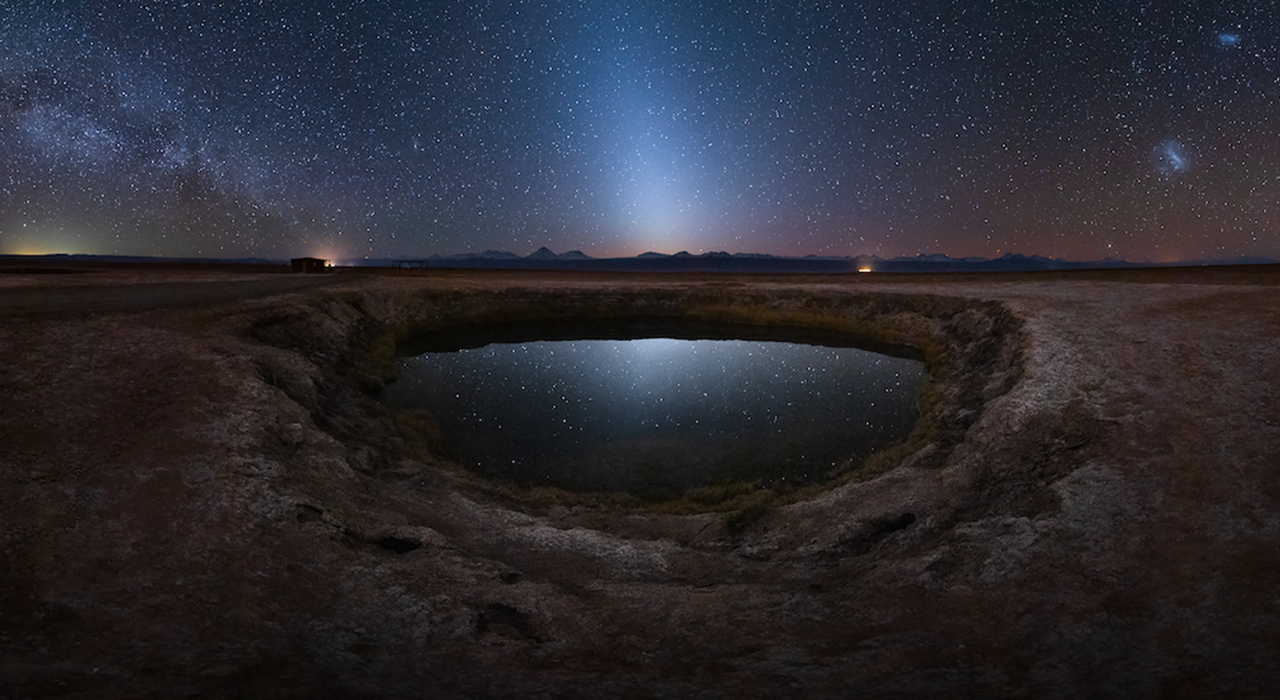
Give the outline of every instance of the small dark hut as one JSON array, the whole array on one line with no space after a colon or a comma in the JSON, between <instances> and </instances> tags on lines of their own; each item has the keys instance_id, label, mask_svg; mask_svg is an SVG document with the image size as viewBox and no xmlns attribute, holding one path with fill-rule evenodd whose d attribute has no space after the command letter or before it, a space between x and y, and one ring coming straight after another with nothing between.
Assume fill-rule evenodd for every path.
<instances>
[{"instance_id":1,"label":"small dark hut","mask_svg":"<svg viewBox=\"0 0 1280 700\"><path fill-rule=\"evenodd\" d=\"M328 266L328 260L308 257L291 258L292 270L295 273L321 273L326 271Z\"/></svg>"}]
</instances>

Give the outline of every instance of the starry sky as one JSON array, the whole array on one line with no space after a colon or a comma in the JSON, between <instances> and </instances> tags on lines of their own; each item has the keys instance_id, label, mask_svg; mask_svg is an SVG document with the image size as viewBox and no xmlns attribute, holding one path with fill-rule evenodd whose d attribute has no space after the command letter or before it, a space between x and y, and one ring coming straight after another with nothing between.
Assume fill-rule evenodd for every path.
<instances>
[{"instance_id":1,"label":"starry sky","mask_svg":"<svg viewBox=\"0 0 1280 700\"><path fill-rule=\"evenodd\" d=\"M1280 255L1280 15L1270 2L776 2L691 0L328 2L14 0L0 9L0 253L80 253L224 257L409 257L494 249L526 254L541 246L602 257L682 250L834 255L939 253L993 257L1012 252L1078 259L1175 260Z\"/></svg>"}]
</instances>

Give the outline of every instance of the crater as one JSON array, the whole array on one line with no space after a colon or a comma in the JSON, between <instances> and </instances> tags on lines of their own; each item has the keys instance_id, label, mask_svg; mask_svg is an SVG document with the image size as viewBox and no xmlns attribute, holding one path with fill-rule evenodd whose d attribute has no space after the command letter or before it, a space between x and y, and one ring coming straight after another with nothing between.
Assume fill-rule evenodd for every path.
<instances>
[{"instance_id":1,"label":"crater","mask_svg":"<svg viewBox=\"0 0 1280 700\"><path fill-rule=\"evenodd\" d=\"M1000 303L920 294L871 293L825 288L810 290L708 284L558 288L534 284L485 289L458 289L386 284L380 291L335 291L314 297L312 302L264 310L244 330L268 347L258 361L270 370L271 384L307 411L316 426L346 446L348 464L360 474L432 488L475 488L514 506L542 512L558 503L589 504L599 512L635 512L637 493L662 499L682 490L677 501L660 500L663 513L723 512L731 532L751 527L784 493L788 502L809 499L830 486L869 479L901 465L924 470L941 467L981 417L987 402L1011 389L1021 376L1022 322ZM894 431L879 431L874 445L783 472L711 467L692 481L650 484L559 482L558 488L543 489L548 472L531 471L522 476L495 474L490 479L461 469L448 411L389 408L384 397L403 373L406 356L562 340L631 341L658 336L669 341L683 340L785 343L827 351L847 349L876 352L893 359L922 363L917 387L906 388L915 405ZM811 435L839 434L827 425L794 442L803 448ZM727 449L703 441L703 453L729 453L734 441ZM689 449L654 449L656 453L682 455Z\"/></svg>"}]
</instances>

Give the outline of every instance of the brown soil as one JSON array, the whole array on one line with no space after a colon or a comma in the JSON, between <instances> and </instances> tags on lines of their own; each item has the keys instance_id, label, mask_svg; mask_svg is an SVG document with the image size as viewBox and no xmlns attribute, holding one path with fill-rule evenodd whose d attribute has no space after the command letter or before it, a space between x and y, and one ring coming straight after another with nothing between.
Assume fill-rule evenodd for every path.
<instances>
[{"instance_id":1,"label":"brown soil","mask_svg":"<svg viewBox=\"0 0 1280 700\"><path fill-rule=\"evenodd\" d=\"M1271 268L1034 275L794 277L449 273L415 276L329 275L324 283L178 270L6 275L0 296L0 698L203 697L1145 697L1268 696L1280 678L1280 329L1280 276ZM906 444L821 491L778 495L761 508L702 513L545 492L526 493L479 483L432 456L429 440L393 420L371 395L393 372L390 340L413 331L461 322L653 315L837 328L921 349L934 379L922 400L923 422ZM217 284L163 301L161 283ZM67 299L100 300L91 315Z\"/></svg>"}]
</instances>

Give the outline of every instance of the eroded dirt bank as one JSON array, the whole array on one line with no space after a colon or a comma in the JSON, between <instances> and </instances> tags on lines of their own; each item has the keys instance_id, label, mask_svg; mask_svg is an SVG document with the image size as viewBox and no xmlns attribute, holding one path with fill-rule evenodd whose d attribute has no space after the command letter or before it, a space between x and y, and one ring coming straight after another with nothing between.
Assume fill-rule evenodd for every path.
<instances>
[{"instance_id":1,"label":"eroded dirt bank","mask_svg":"<svg viewBox=\"0 0 1280 700\"><path fill-rule=\"evenodd\" d=\"M211 307L86 318L7 319L0 332L1 433L0 692L15 697L259 696L476 697L653 697L1230 696L1268 692L1279 674L1280 491L1273 465L1280 442L1280 299L1270 285L1131 284L1120 281L852 285L838 278L633 279L624 284L597 277L460 275L433 279L356 279L323 289ZM737 532L722 514L658 514L536 497L514 503L449 471L401 438L367 392L387 379L389 333L459 322L630 314L835 326L924 349L934 378L920 429L893 458L830 490L769 510Z\"/></svg>"}]
</instances>

